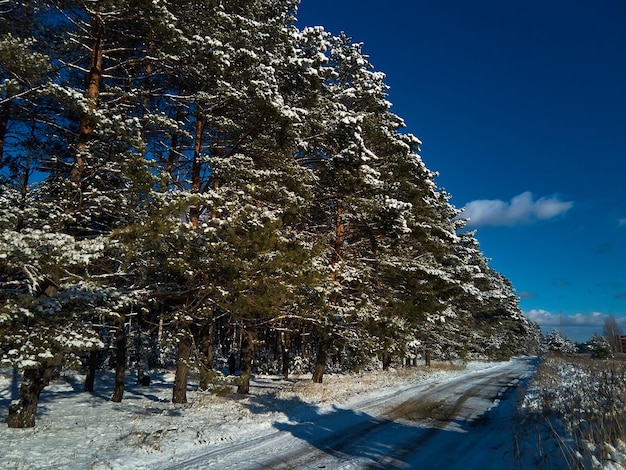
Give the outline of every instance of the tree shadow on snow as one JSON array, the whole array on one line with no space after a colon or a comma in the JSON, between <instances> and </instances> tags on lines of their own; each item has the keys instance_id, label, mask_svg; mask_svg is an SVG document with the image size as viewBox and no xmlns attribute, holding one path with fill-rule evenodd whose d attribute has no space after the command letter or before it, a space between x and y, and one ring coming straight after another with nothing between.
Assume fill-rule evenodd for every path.
<instances>
[{"instance_id":1,"label":"tree shadow on snow","mask_svg":"<svg viewBox=\"0 0 626 470\"><path fill-rule=\"evenodd\" d=\"M321 454L315 456L316 461L324 461L324 455L329 456L330 465L339 461L343 463L354 462L360 468L384 469L405 468L435 469L534 468L567 469L568 465L557 455L546 460L544 455L535 455L527 441L521 447L516 433L512 432L515 426L505 410L493 411L466 419L457 417L448 419L430 415L429 407L417 400L412 403L422 411L392 409L377 417L366 412L333 406L330 412L322 412L318 406L304 402L299 397L281 398L270 395L251 397L249 408L254 413L283 412L288 420L274 422L274 429L286 432L308 444L309 449L296 449L262 463L264 468L298 468L298 458L308 458L311 446ZM508 406L514 406L512 397Z\"/></svg>"},{"instance_id":2,"label":"tree shadow on snow","mask_svg":"<svg viewBox=\"0 0 626 470\"><path fill-rule=\"evenodd\" d=\"M95 382L95 391L91 393L84 391L84 378L79 375L65 374L58 378L51 380L50 384L43 389L40 395L37 410L38 419L50 413L50 406L53 402L67 398L81 396L82 400L93 402L93 407L102 402L110 402L114 387L114 374L110 372L99 372ZM124 393L122 403L116 404L121 409L134 409L143 415L158 414L165 414L169 416L182 416L182 412L178 409L169 407L173 384L166 381L165 374L155 372L151 374L152 383L148 386L137 385L135 374L129 372L126 376ZM0 422L6 421L8 414L8 408L12 400L18 399L21 376L8 383L6 390L0 390ZM144 400L153 401L155 406L147 406L139 404ZM194 390L190 385L189 390ZM139 407L133 405L138 403Z\"/></svg>"},{"instance_id":3,"label":"tree shadow on snow","mask_svg":"<svg viewBox=\"0 0 626 470\"><path fill-rule=\"evenodd\" d=\"M52 380L48 386L43 389L40 398L40 403L45 403L64 396L83 394L105 401L109 401L113 393L115 380L112 372L100 372L96 379L93 393L84 391L84 378L79 375L62 375L60 378ZM159 397L159 395L166 396L165 390L171 394L172 384L165 381L164 374L158 373L151 374L152 382L149 386L143 386L136 383L136 376L132 373L126 373L123 401L129 400L129 401L146 399L151 401L160 402L169 402L170 399ZM61 384L66 385L65 389L58 386Z\"/></svg>"},{"instance_id":4,"label":"tree shadow on snow","mask_svg":"<svg viewBox=\"0 0 626 470\"><path fill-rule=\"evenodd\" d=\"M289 433L325 454L343 462L358 459L359 466L365 465L369 468L408 468L411 463L409 457L421 439L434 430L423 426L410 424L384 416L374 416L368 413L334 406L330 412L323 412L315 405L309 404L296 397L287 399L266 396L253 399L249 406L252 412L258 413L281 410L289 421L274 422L275 429ZM296 468L289 464L306 455L306 451L296 450L272 461L263 463L264 468ZM440 462L421 462L420 468L442 468ZM459 433L448 432L451 436ZM435 429L438 432L447 432Z\"/></svg>"}]
</instances>

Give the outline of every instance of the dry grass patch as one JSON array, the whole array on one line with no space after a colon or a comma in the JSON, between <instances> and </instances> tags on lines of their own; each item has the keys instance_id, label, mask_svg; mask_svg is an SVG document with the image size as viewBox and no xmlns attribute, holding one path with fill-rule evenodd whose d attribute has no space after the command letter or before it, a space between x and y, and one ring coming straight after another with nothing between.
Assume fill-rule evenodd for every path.
<instances>
[{"instance_id":1,"label":"dry grass patch","mask_svg":"<svg viewBox=\"0 0 626 470\"><path fill-rule=\"evenodd\" d=\"M574 440L579 451L585 460L593 464L615 460L615 448L620 448L626 440L626 362L619 360L605 360L591 359L580 355L570 356L550 355L540 366L531 384L525 404L526 408L549 420L562 422Z\"/></svg>"}]
</instances>

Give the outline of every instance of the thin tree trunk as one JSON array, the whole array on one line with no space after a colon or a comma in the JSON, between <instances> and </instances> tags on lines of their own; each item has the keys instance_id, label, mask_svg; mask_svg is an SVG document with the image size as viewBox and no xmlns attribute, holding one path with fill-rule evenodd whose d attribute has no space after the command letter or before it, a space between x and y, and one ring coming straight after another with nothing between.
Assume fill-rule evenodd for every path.
<instances>
[{"instance_id":1,"label":"thin tree trunk","mask_svg":"<svg viewBox=\"0 0 626 470\"><path fill-rule=\"evenodd\" d=\"M41 391L48 385L52 372L52 367L43 367L35 369L28 369L24 371L22 382L20 388L18 401L9 407L9 413L7 422L9 428L27 428L35 426L36 415L39 398Z\"/></svg>"},{"instance_id":2,"label":"thin tree trunk","mask_svg":"<svg viewBox=\"0 0 626 470\"><path fill-rule=\"evenodd\" d=\"M90 53L90 65L87 77L87 87L86 91L87 105L89 110L94 110L98 107L99 94L103 72L103 45L105 29L103 19L98 16L93 20L92 29L92 33L94 41ZM71 170L70 175L70 181L76 185L80 183L84 173L86 163L84 159L84 153L88 142L92 137L95 125L94 120L88 112L81 116L79 124L79 136L74 157L74 165Z\"/></svg>"},{"instance_id":3,"label":"thin tree trunk","mask_svg":"<svg viewBox=\"0 0 626 470\"><path fill-rule=\"evenodd\" d=\"M0 169L2 168L3 164L4 149L6 140L6 134L8 126L9 119L11 106L11 102L10 100L11 96L10 92L7 92L7 95L3 104L0 110Z\"/></svg>"},{"instance_id":4,"label":"thin tree trunk","mask_svg":"<svg viewBox=\"0 0 626 470\"><path fill-rule=\"evenodd\" d=\"M200 330L199 347L199 358L200 377L199 386L200 390L207 390L208 388L211 377L211 372L213 369L213 337L214 327L212 321L209 325L205 326Z\"/></svg>"},{"instance_id":5,"label":"thin tree trunk","mask_svg":"<svg viewBox=\"0 0 626 470\"><path fill-rule=\"evenodd\" d=\"M338 262L342 260L347 227L343 220L343 205L341 199L336 199L336 205L335 228L335 239L332 245L332 250L331 265L334 269ZM322 383L326 365L327 356L325 340L323 334L319 342L315 365L314 373L312 379L314 383ZM331 280L336 281L338 272L334 270L331 275Z\"/></svg>"},{"instance_id":6,"label":"thin tree trunk","mask_svg":"<svg viewBox=\"0 0 626 470\"><path fill-rule=\"evenodd\" d=\"M89 354L87 362L87 369L84 388L85 392L93 393L94 390L95 376L98 360L98 350L92 350Z\"/></svg>"},{"instance_id":7,"label":"thin tree trunk","mask_svg":"<svg viewBox=\"0 0 626 470\"><path fill-rule=\"evenodd\" d=\"M21 196L19 204L21 211L18 217L16 228L17 231L21 231L24 227L25 222L24 217L26 207L30 174L31 172L31 159L33 143L35 140L35 124L34 121L31 125L31 129L29 143L26 150L26 154L23 160L22 172L20 184L20 194Z\"/></svg>"},{"instance_id":8,"label":"thin tree trunk","mask_svg":"<svg viewBox=\"0 0 626 470\"><path fill-rule=\"evenodd\" d=\"M240 364L240 375L237 393L244 394L248 394L250 387L250 380L252 368L252 363L254 355L254 348L255 332L249 329L245 329L242 333L242 340Z\"/></svg>"},{"instance_id":9,"label":"thin tree trunk","mask_svg":"<svg viewBox=\"0 0 626 470\"><path fill-rule=\"evenodd\" d=\"M179 138L179 133L174 132L171 137L170 145L166 167L166 171L171 177L178 150ZM182 116L181 107L179 106L176 112L176 120L180 121Z\"/></svg>"},{"instance_id":10,"label":"thin tree trunk","mask_svg":"<svg viewBox=\"0 0 626 470\"><path fill-rule=\"evenodd\" d=\"M336 210L335 231L335 238L332 244L332 251L331 265L334 266L342 259L346 232L347 232L347 228L343 221L343 208L342 201L338 199L336 202L337 206ZM331 279L336 280L336 273L332 273Z\"/></svg>"},{"instance_id":11,"label":"thin tree trunk","mask_svg":"<svg viewBox=\"0 0 626 470\"><path fill-rule=\"evenodd\" d=\"M212 318L209 327L207 333L205 337L206 342L203 347L203 350L205 354L205 360L208 368L211 370L213 369L214 353L214 346L213 342L214 332L214 324Z\"/></svg>"},{"instance_id":12,"label":"thin tree trunk","mask_svg":"<svg viewBox=\"0 0 626 470\"><path fill-rule=\"evenodd\" d=\"M178 146L178 141L179 139L178 134L174 133L171 138L171 143L166 166L166 171L171 177L177 152Z\"/></svg>"},{"instance_id":13,"label":"thin tree trunk","mask_svg":"<svg viewBox=\"0 0 626 470\"><path fill-rule=\"evenodd\" d=\"M205 123L202 111L199 107L196 116L196 129L194 143L194 154L192 168L191 192L195 194L199 193L201 186L200 182L202 161L201 163L201 156ZM193 227L197 228L199 224L200 208L197 204L189 208L189 219Z\"/></svg>"},{"instance_id":14,"label":"thin tree trunk","mask_svg":"<svg viewBox=\"0 0 626 470\"><path fill-rule=\"evenodd\" d=\"M20 186L20 190L21 198L20 205L24 208L25 206L26 198L28 190L30 173L31 171L31 166L32 144L30 144L27 149L24 161L22 180ZM30 137L30 142L34 142L35 138L35 123L33 123L31 128Z\"/></svg>"},{"instance_id":15,"label":"thin tree trunk","mask_svg":"<svg viewBox=\"0 0 626 470\"><path fill-rule=\"evenodd\" d=\"M312 380L315 383L322 383L325 370L327 355L325 343L322 338L319 343L318 348L315 364L314 374Z\"/></svg>"},{"instance_id":16,"label":"thin tree trunk","mask_svg":"<svg viewBox=\"0 0 626 470\"><path fill-rule=\"evenodd\" d=\"M159 320L157 336L157 341L159 346L161 345L163 337L163 330L164 324L163 317L163 313L161 312L159 316Z\"/></svg>"},{"instance_id":17,"label":"thin tree trunk","mask_svg":"<svg viewBox=\"0 0 626 470\"><path fill-rule=\"evenodd\" d=\"M383 370L386 371L388 370L391 364L391 355L386 348L385 348L382 353L382 360Z\"/></svg>"},{"instance_id":18,"label":"thin tree trunk","mask_svg":"<svg viewBox=\"0 0 626 470\"><path fill-rule=\"evenodd\" d=\"M177 351L177 364L172 397L172 403L182 404L183 403L187 403L186 391L187 387L188 374L190 367L189 362L192 346L192 338L190 334L185 334L185 336L179 340Z\"/></svg>"},{"instance_id":19,"label":"thin tree trunk","mask_svg":"<svg viewBox=\"0 0 626 470\"><path fill-rule=\"evenodd\" d=\"M288 340L289 340L287 332L282 331L280 334L280 345L282 360L282 376L284 380L288 379L289 372L290 358L290 353L288 345Z\"/></svg>"},{"instance_id":20,"label":"thin tree trunk","mask_svg":"<svg viewBox=\"0 0 626 470\"><path fill-rule=\"evenodd\" d=\"M425 356L425 366L427 367L431 367L431 351L429 347L426 347L424 352Z\"/></svg>"},{"instance_id":21,"label":"thin tree trunk","mask_svg":"<svg viewBox=\"0 0 626 470\"><path fill-rule=\"evenodd\" d=\"M116 402L121 402L123 397L125 386L126 364L126 354L127 338L124 327L124 317L122 316L119 321L116 337L116 355L115 378L114 390L111 401Z\"/></svg>"}]
</instances>

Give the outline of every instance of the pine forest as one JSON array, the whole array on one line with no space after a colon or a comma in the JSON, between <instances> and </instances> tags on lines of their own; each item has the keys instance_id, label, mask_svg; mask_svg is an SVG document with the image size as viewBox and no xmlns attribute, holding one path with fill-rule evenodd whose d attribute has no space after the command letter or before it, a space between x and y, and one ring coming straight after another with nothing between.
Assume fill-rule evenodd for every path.
<instances>
[{"instance_id":1,"label":"pine forest","mask_svg":"<svg viewBox=\"0 0 626 470\"><path fill-rule=\"evenodd\" d=\"M538 326L524 318L510 280L490 267L466 221L419 155L420 140L405 131L403 120L392 112L384 73L375 70L359 43L317 27L297 27L298 0L0 0L0 349L2 364L21 374L20 398L9 407L9 427L34 427L37 399L49 380L63 368L77 368L85 372L85 392L93 391L97 370L115 370L111 401L123 400L125 375L166 367L175 370L171 401L185 404L188 380L196 380L202 390L236 357L239 393L248 393L251 374L312 373L313 382L322 382L325 373L408 366L432 360L502 359L534 352L541 337Z\"/></svg>"}]
</instances>

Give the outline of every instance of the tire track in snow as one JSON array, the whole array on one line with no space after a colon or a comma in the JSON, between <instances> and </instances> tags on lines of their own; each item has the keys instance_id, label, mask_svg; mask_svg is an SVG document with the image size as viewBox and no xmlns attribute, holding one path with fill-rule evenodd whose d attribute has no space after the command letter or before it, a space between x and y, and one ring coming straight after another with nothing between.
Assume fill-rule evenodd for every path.
<instances>
[{"instance_id":1,"label":"tire track in snow","mask_svg":"<svg viewBox=\"0 0 626 470\"><path fill-rule=\"evenodd\" d=\"M419 455L427 448L425 459L451 439L470 432L472 426L479 427L485 420L490 408L534 368L528 362L520 360L506 365L467 374L443 383L410 387L383 397L364 401L358 409L340 409L324 415L314 414L301 421L275 424L277 430L256 438L211 451L168 467L172 469L207 468L270 468L274 469L339 468L407 468L407 463L419 461ZM458 448L468 453L468 445L463 445ZM428 468L420 462L419 468ZM276 449L283 449L279 456ZM448 449L447 454L456 450Z\"/></svg>"}]
</instances>

